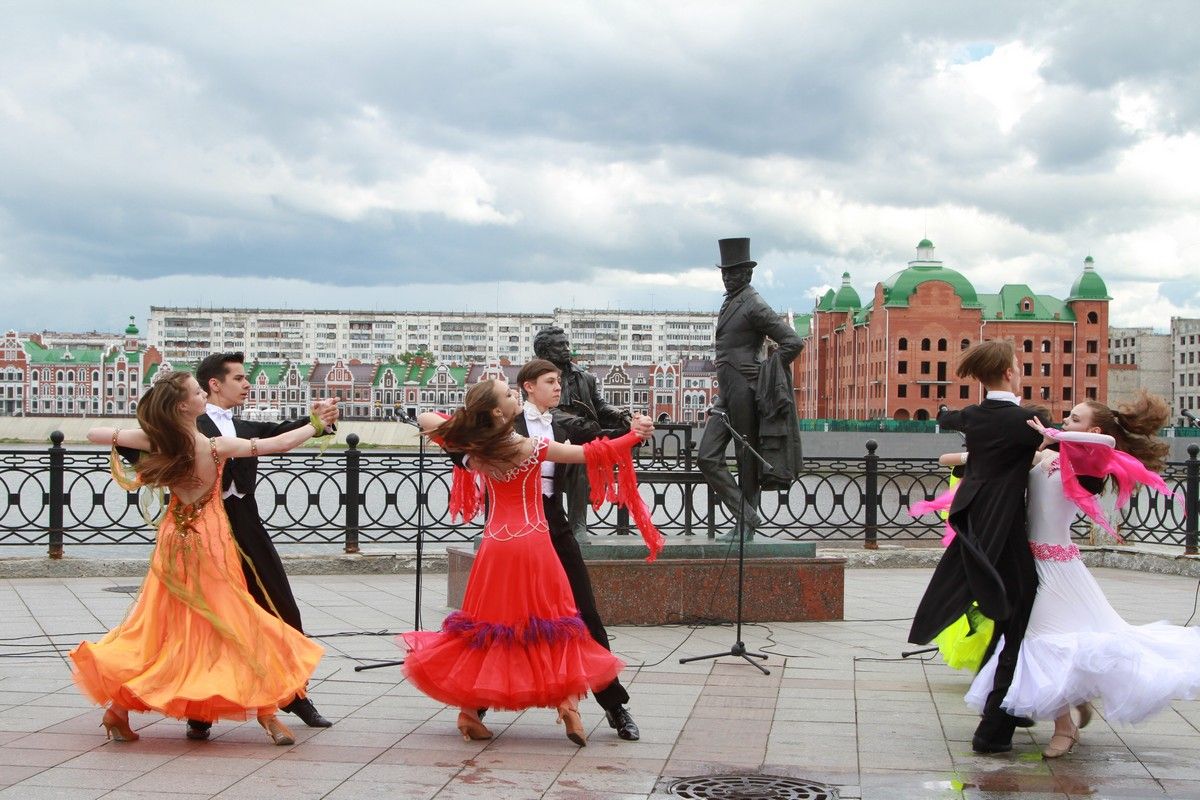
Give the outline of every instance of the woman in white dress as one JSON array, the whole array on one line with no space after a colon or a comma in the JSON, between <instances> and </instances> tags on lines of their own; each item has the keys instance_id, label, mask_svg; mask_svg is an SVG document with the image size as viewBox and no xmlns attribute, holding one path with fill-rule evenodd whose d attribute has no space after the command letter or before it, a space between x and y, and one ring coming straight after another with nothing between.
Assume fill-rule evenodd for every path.
<instances>
[{"instance_id":1,"label":"woman in white dress","mask_svg":"<svg viewBox=\"0 0 1200 800\"><path fill-rule=\"evenodd\" d=\"M1055 731L1043 755L1050 759L1070 752L1091 717L1090 700L1101 699L1107 719L1119 723L1135 723L1166 707L1174 699L1195 697L1200 690L1200 630L1159 622L1138 626L1130 625L1113 609L1080 558L1078 548L1071 540L1070 526L1080 509L1107 530L1114 532L1095 499L1102 486L1098 479L1108 477L1118 490L1118 506L1123 506L1137 483L1171 495L1158 473L1169 447L1154 435L1169 417L1169 408L1162 399L1142 392L1132 405L1115 411L1093 400L1074 406L1061 431L1043 428L1036 419L1029 423L1059 445L1059 453L1044 449L1030 472L1027 496L1029 535L1040 583L1010 689L1002 705L1011 715L1055 719ZM994 656L980 671L965 699L970 706L981 710L995 670ZM1079 715L1078 725L1071 716L1072 706Z\"/></svg>"}]
</instances>

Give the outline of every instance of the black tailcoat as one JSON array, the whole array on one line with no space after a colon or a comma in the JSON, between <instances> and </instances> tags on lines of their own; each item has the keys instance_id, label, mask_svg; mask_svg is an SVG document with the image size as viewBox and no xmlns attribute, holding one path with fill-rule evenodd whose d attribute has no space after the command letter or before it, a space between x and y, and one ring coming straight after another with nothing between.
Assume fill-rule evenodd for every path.
<instances>
[{"instance_id":1,"label":"black tailcoat","mask_svg":"<svg viewBox=\"0 0 1200 800\"><path fill-rule=\"evenodd\" d=\"M228 495L223 502L230 521L233 536L245 557L243 567L249 591L261 607L269 611L273 605L280 617L292 627L303 632L301 616L280 558L261 520L254 493L257 479L257 457L228 458L223 470L222 493L232 485L244 496ZM278 423L250 421L234 418L233 424L238 439L269 438L308 424L308 418ZM206 436L214 437L222 435L208 414L197 417L197 428Z\"/></svg>"},{"instance_id":2,"label":"black tailcoat","mask_svg":"<svg viewBox=\"0 0 1200 800\"><path fill-rule=\"evenodd\" d=\"M1036 591L1036 575L1027 539L1025 498L1029 470L1042 437L1027 424L1035 412L1004 401L986 400L981 404L939 414L938 421L942 428L964 432L969 456L962 481L958 485L948 516L957 536L946 550L919 605L908 637L911 642L926 644L964 613L974 599L985 615L999 622L1012 616L1014 604L1011 589Z\"/></svg>"}]
</instances>

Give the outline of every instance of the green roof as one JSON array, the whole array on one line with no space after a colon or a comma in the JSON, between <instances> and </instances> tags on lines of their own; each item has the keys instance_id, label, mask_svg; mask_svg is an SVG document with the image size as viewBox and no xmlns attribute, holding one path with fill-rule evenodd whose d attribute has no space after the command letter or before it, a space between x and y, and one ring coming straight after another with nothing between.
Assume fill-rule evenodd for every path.
<instances>
[{"instance_id":1,"label":"green roof","mask_svg":"<svg viewBox=\"0 0 1200 800\"><path fill-rule=\"evenodd\" d=\"M149 386L152 382L160 367L160 363L154 363L144 372L142 382L143 386Z\"/></svg>"},{"instance_id":2,"label":"green roof","mask_svg":"<svg viewBox=\"0 0 1200 800\"><path fill-rule=\"evenodd\" d=\"M934 248L934 244L927 238L920 241L917 246L918 249L927 248Z\"/></svg>"},{"instance_id":3,"label":"green roof","mask_svg":"<svg viewBox=\"0 0 1200 800\"><path fill-rule=\"evenodd\" d=\"M795 314L793 317L793 328L797 334L802 338L811 335L812 314Z\"/></svg>"},{"instance_id":4,"label":"green roof","mask_svg":"<svg viewBox=\"0 0 1200 800\"><path fill-rule=\"evenodd\" d=\"M820 311L828 311L833 310L833 306L835 295L834 290L830 289L817 301L816 309Z\"/></svg>"},{"instance_id":5,"label":"green roof","mask_svg":"<svg viewBox=\"0 0 1200 800\"><path fill-rule=\"evenodd\" d=\"M449 372L459 385L465 385L466 379L469 371L469 367L459 367L447 367ZM428 384L429 377L426 377L422 385ZM430 377L432 374L432 370L430 370Z\"/></svg>"},{"instance_id":6,"label":"green roof","mask_svg":"<svg viewBox=\"0 0 1200 800\"><path fill-rule=\"evenodd\" d=\"M266 375L268 385L278 384L289 369L290 365L285 363L262 363L254 362L247 372L247 379L252 385L256 385L260 375Z\"/></svg>"},{"instance_id":7,"label":"green roof","mask_svg":"<svg viewBox=\"0 0 1200 800\"><path fill-rule=\"evenodd\" d=\"M392 373L396 386L401 386L408 378L410 366L400 363L387 363L381 365L377 371L374 379L372 385L376 387L381 386L385 374Z\"/></svg>"},{"instance_id":8,"label":"green roof","mask_svg":"<svg viewBox=\"0 0 1200 800\"><path fill-rule=\"evenodd\" d=\"M73 364L101 364L104 357L104 351L96 348L82 348L74 350L67 348L46 348L31 340L25 343L25 348L30 364L68 365Z\"/></svg>"},{"instance_id":9,"label":"green roof","mask_svg":"<svg viewBox=\"0 0 1200 800\"><path fill-rule=\"evenodd\" d=\"M135 336L139 334L139 331L135 324L135 317L131 314L129 324L125 330L125 334L131 336Z\"/></svg>"},{"instance_id":10,"label":"green roof","mask_svg":"<svg viewBox=\"0 0 1200 800\"><path fill-rule=\"evenodd\" d=\"M1108 295L1105 282L1094 269L1094 261L1091 256L1086 257L1083 271L1073 284L1067 301L1082 300L1102 300L1106 301L1113 299Z\"/></svg>"},{"instance_id":11,"label":"green roof","mask_svg":"<svg viewBox=\"0 0 1200 800\"><path fill-rule=\"evenodd\" d=\"M834 297L832 306L834 311L841 311L856 310L861 307L861 301L857 292L852 286L850 282L850 276L848 272L844 272L842 278L842 284Z\"/></svg>"},{"instance_id":12,"label":"green roof","mask_svg":"<svg viewBox=\"0 0 1200 800\"><path fill-rule=\"evenodd\" d=\"M923 282L940 281L949 284L961 299L963 308L981 308L976 291L968 279L960 273L952 269L942 266L940 262L911 262L909 267L883 280L884 294L884 307L907 307L911 296Z\"/></svg>"},{"instance_id":13,"label":"green roof","mask_svg":"<svg viewBox=\"0 0 1200 800\"><path fill-rule=\"evenodd\" d=\"M1071 322L1075 320L1074 312L1060 299L1047 295L1037 295L1025 284L1009 284L1002 287L998 294L985 294L979 295L984 320L1002 319L1007 320L1030 320ZM1031 300L1031 308L1026 311L1022 302L1027 299Z\"/></svg>"}]
</instances>

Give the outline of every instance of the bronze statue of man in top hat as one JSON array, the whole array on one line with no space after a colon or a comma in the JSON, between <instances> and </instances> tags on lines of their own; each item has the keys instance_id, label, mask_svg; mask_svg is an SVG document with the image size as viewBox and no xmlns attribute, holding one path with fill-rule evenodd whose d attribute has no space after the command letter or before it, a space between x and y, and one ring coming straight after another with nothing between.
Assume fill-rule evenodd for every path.
<instances>
[{"instance_id":1,"label":"bronze statue of man in top hat","mask_svg":"<svg viewBox=\"0 0 1200 800\"><path fill-rule=\"evenodd\" d=\"M719 313L715 335L715 365L719 397L714 405L714 414L706 422L698 453L698 465L711 490L721 499L747 540L762 523L756 508L764 483L770 488L786 488L799 472L800 449L790 365L804 346L795 331L750 285L756 261L750 258L749 238L719 239L721 273L726 293ZM773 465L767 471L753 454L737 449L738 479L733 478L725 459L731 439L730 426ZM764 351L767 338L778 346L768 359ZM744 498L745 516L739 520Z\"/></svg>"}]
</instances>

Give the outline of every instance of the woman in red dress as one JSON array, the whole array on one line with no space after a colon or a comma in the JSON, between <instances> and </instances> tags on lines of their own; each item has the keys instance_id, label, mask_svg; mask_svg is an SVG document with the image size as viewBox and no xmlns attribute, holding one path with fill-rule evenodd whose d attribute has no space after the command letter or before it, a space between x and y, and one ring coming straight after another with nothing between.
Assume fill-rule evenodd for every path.
<instances>
[{"instance_id":1,"label":"woman in red dress","mask_svg":"<svg viewBox=\"0 0 1200 800\"><path fill-rule=\"evenodd\" d=\"M519 394L502 380L480 382L467 392L465 406L448 419L430 412L420 416L421 428L444 448L468 456L470 471L457 469L450 510L470 519L477 509L476 476L486 485L491 506L460 610L447 616L440 631L408 632L400 638L408 651L403 667L408 678L428 696L461 709L457 725L466 740L492 737L479 718L478 709L555 708L570 740L580 746L587 744L577 705L577 699L614 681L624 664L592 639L577 611L568 581L550 540L541 497L541 462L547 459L561 463L588 463L595 504L606 495L629 505L654 555L662 542L636 492L629 450L642 439L635 433L583 447L518 436L512 423L522 406ZM617 486L611 480L614 466L622 473Z\"/></svg>"}]
</instances>

